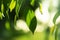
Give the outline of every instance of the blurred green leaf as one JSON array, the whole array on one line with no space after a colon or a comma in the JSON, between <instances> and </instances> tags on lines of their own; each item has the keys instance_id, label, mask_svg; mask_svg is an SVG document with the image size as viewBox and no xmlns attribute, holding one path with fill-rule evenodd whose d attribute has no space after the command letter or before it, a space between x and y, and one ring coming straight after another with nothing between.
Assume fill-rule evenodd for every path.
<instances>
[{"instance_id":1,"label":"blurred green leaf","mask_svg":"<svg viewBox=\"0 0 60 40\"><path fill-rule=\"evenodd\" d=\"M10 30L10 25L9 21L6 21L5 26L7 30Z\"/></svg>"},{"instance_id":2,"label":"blurred green leaf","mask_svg":"<svg viewBox=\"0 0 60 40\"><path fill-rule=\"evenodd\" d=\"M34 34L34 31L36 27L37 23L34 12L31 10L29 10L26 18L26 22L29 27L29 28Z\"/></svg>"},{"instance_id":3,"label":"blurred green leaf","mask_svg":"<svg viewBox=\"0 0 60 40\"><path fill-rule=\"evenodd\" d=\"M11 13L12 11L15 7L16 5L16 1L14 0L12 0L9 6L10 10Z\"/></svg>"},{"instance_id":4,"label":"blurred green leaf","mask_svg":"<svg viewBox=\"0 0 60 40\"><path fill-rule=\"evenodd\" d=\"M0 11L0 19L2 19L2 13Z\"/></svg>"},{"instance_id":5,"label":"blurred green leaf","mask_svg":"<svg viewBox=\"0 0 60 40\"><path fill-rule=\"evenodd\" d=\"M18 16L19 11L24 0L16 0L16 15Z\"/></svg>"},{"instance_id":6,"label":"blurred green leaf","mask_svg":"<svg viewBox=\"0 0 60 40\"><path fill-rule=\"evenodd\" d=\"M34 6L34 4L35 0L31 0L31 5Z\"/></svg>"},{"instance_id":7,"label":"blurred green leaf","mask_svg":"<svg viewBox=\"0 0 60 40\"><path fill-rule=\"evenodd\" d=\"M1 7L1 11L3 14L4 10L4 4L2 2Z\"/></svg>"},{"instance_id":8,"label":"blurred green leaf","mask_svg":"<svg viewBox=\"0 0 60 40\"><path fill-rule=\"evenodd\" d=\"M39 7L41 14L43 14L42 11L42 4L40 2L40 7Z\"/></svg>"},{"instance_id":9,"label":"blurred green leaf","mask_svg":"<svg viewBox=\"0 0 60 40\"><path fill-rule=\"evenodd\" d=\"M57 12L54 17L53 20L54 25L56 21L56 19L60 16L60 12Z\"/></svg>"}]
</instances>

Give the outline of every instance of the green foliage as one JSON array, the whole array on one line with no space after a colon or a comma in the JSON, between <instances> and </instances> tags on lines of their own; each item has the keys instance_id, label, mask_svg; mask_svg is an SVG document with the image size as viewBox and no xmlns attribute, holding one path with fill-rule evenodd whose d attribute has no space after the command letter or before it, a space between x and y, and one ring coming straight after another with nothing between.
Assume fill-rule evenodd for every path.
<instances>
[{"instance_id":1,"label":"green foliage","mask_svg":"<svg viewBox=\"0 0 60 40\"><path fill-rule=\"evenodd\" d=\"M29 10L26 18L26 22L29 27L30 30L34 33L37 23L37 22L34 12L31 10Z\"/></svg>"},{"instance_id":2,"label":"green foliage","mask_svg":"<svg viewBox=\"0 0 60 40\"><path fill-rule=\"evenodd\" d=\"M37 0L1 0L3 1L0 0L0 12L1 10L0 15L0 21L1 19L5 21L4 23L4 27L7 27L3 29L5 29L10 30L14 29L15 31L14 26L17 24L15 24L17 20L17 19L21 19L25 20L27 24L29 27L29 28L32 32L33 34L36 28L37 22L35 15L35 9L39 6L39 2L41 1ZM14 24L13 25L13 26L10 25ZM3 19L3 17L4 17L4 18ZM7 21L9 22L6 22ZM11 28L12 29L10 29L10 28Z\"/></svg>"},{"instance_id":3,"label":"green foliage","mask_svg":"<svg viewBox=\"0 0 60 40\"><path fill-rule=\"evenodd\" d=\"M0 36L1 34L3 35L3 37L6 37L7 34L7 37L10 37L8 35L15 36L20 33L20 31L18 32L18 31L16 31L15 26L16 25L16 22L18 19L23 19L24 21L26 21L27 24L29 29L30 29L31 32L34 33L35 29L36 29L37 21L35 16L35 11L37 7L40 7L40 11L42 13L42 4L41 4L42 0L0 0L0 24L1 26L0 26L0 31L1 33L0 33ZM53 23L56 24L56 19L60 16L60 6L58 7L58 12L55 15L53 19ZM55 27L51 29L51 33L53 33L53 31L55 30ZM56 29L55 33L56 31L55 38L56 38L57 35L57 29ZM10 30L8 31L8 30ZM12 33L10 34L10 33ZM60 24L59 25L60 25ZM2 34L3 33L3 34ZM4 33L5 33L5 34ZM4 35L3 34L4 34ZM57 39L56 40L57 40Z\"/></svg>"}]
</instances>

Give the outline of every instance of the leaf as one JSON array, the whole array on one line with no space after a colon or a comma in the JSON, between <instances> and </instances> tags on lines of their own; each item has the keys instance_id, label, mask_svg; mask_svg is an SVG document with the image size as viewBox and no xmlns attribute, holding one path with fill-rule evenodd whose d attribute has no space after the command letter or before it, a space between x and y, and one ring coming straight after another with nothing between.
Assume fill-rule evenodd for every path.
<instances>
[{"instance_id":1,"label":"leaf","mask_svg":"<svg viewBox=\"0 0 60 40\"><path fill-rule=\"evenodd\" d=\"M55 23L57 18L59 17L60 13L60 12L57 12L54 17L53 20L54 25Z\"/></svg>"},{"instance_id":2,"label":"leaf","mask_svg":"<svg viewBox=\"0 0 60 40\"><path fill-rule=\"evenodd\" d=\"M31 10L29 10L26 18L26 22L29 27L29 28L32 32L33 33L34 33L36 26L37 23L35 15L33 11Z\"/></svg>"},{"instance_id":3,"label":"leaf","mask_svg":"<svg viewBox=\"0 0 60 40\"><path fill-rule=\"evenodd\" d=\"M8 21L6 21L5 24L6 29L9 30L10 30L10 22Z\"/></svg>"},{"instance_id":4,"label":"leaf","mask_svg":"<svg viewBox=\"0 0 60 40\"><path fill-rule=\"evenodd\" d=\"M11 11L15 8L16 4L16 1L12 0L9 7L10 8L10 12L13 12Z\"/></svg>"},{"instance_id":5,"label":"leaf","mask_svg":"<svg viewBox=\"0 0 60 40\"><path fill-rule=\"evenodd\" d=\"M0 11L0 19L2 19L2 13Z\"/></svg>"},{"instance_id":6,"label":"leaf","mask_svg":"<svg viewBox=\"0 0 60 40\"><path fill-rule=\"evenodd\" d=\"M32 6L34 6L34 4L35 0L32 0L31 3Z\"/></svg>"},{"instance_id":7,"label":"leaf","mask_svg":"<svg viewBox=\"0 0 60 40\"><path fill-rule=\"evenodd\" d=\"M26 18L26 22L28 25L29 26L31 21L34 16L34 12L30 10L29 10Z\"/></svg>"},{"instance_id":8,"label":"leaf","mask_svg":"<svg viewBox=\"0 0 60 40\"><path fill-rule=\"evenodd\" d=\"M55 24L54 27L53 25L50 29L50 34L53 34L56 28Z\"/></svg>"},{"instance_id":9,"label":"leaf","mask_svg":"<svg viewBox=\"0 0 60 40\"><path fill-rule=\"evenodd\" d=\"M41 14L42 14L42 4L40 2L40 8L39 6Z\"/></svg>"},{"instance_id":10,"label":"leaf","mask_svg":"<svg viewBox=\"0 0 60 40\"><path fill-rule=\"evenodd\" d=\"M16 0L16 15L18 16L19 11L24 0Z\"/></svg>"},{"instance_id":11,"label":"leaf","mask_svg":"<svg viewBox=\"0 0 60 40\"><path fill-rule=\"evenodd\" d=\"M4 10L4 4L2 2L1 7L1 11L3 14Z\"/></svg>"},{"instance_id":12,"label":"leaf","mask_svg":"<svg viewBox=\"0 0 60 40\"><path fill-rule=\"evenodd\" d=\"M31 20L29 29L32 31L33 34L36 28L37 22L36 17L35 17Z\"/></svg>"},{"instance_id":13,"label":"leaf","mask_svg":"<svg viewBox=\"0 0 60 40\"><path fill-rule=\"evenodd\" d=\"M2 2L1 7L1 13L3 17L5 17L3 13L4 13L4 4Z\"/></svg>"}]
</instances>

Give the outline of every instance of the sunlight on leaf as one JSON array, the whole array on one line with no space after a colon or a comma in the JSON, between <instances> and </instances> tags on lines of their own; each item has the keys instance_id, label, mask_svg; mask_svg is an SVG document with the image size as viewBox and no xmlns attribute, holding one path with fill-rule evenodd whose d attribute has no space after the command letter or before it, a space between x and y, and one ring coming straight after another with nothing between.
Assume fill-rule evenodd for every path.
<instances>
[{"instance_id":1,"label":"sunlight on leaf","mask_svg":"<svg viewBox=\"0 0 60 40\"><path fill-rule=\"evenodd\" d=\"M55 30L55 26L52 26L50 29L50 34L53 34Z\"/></svg>"},{"instance_id":2,"label":"sunlight on leaf","mask_svg":"<svg viewBox=\"0 0 60 40\"><path fill-rule=\"evenodd\" d=\"M26 22L28 25L29 26L31 21L34 16L34 12L30 10L29 10L26 18Z\"/></svg>"},{"instance_id":3,"label":"sunlight on leaf","mask_svg":"<svg viewBox=\"0 0 60 40\"><path fill-rule=\"evenodd\" d=\"M2 13L0 11L0 19L2 19Z\"/></svg>"},{"instance_id":4,"label":"sunlight on leaf","mask_svg":"<svg viewBox=\"0 0 60 40\"><path fill-rule=\"evenodd\" d=\"M34 6L34 4L35 0L32 0L31 3L32 6Z\"/></svg>"},{"instance_id":5,"label":"sunlight on leaf","mask_svg":"<svg viewBox=\"0 0 60 40\"><path fill-rule=\"evenodd\" d=\"M26 18L26 22L29 27L29 28L32 32L33 33L34 33L37 23L37 21L35 15L33 11L29 10Z\"/></svg>"},{"instance_id":6,"label":"sunlight on leaf","mask_svg":"<svg viewBox=\"0 0 60 40\"><path fill-rule=\"evenodd\" d=\"M4 6L2 2L1 7L1 11L3 14L4 10Z\"/></svg>"},{"instance_id":7,"label":"sunlight on leaf","mask_svg":"<svg viewBox=\"0 0 60 40\"><path fill-rule=\"evenodd\" d=\"M13 12L11 11L15 8L16 4L16 1L12 0L9 7L10 8L10 12Z\"/></svg>"},{"instance_id":8,"label":"sunlight on leaf","mask_svg":"<svg viewBox=\"0 0 60 40\"><path fill-rule=\"evenodd\" d=\"M42 15L42 4L40 2L40 11Z\"/></svg>"}]
</instances>

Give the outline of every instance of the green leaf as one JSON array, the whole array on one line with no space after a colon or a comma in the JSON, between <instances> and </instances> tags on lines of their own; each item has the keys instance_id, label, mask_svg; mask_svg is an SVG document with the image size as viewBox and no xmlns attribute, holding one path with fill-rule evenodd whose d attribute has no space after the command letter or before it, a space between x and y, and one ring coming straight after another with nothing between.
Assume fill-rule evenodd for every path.
<instances>
[{"instance_id":1,"label":"green leaf","mask_svg":"<svg viewBox=\"0 0 60 40\"><path fill-rule=\"evenodd\" d=\"M0 19L2 19L2 13L0 11Z\"/></svg>"},{"instance_id":2,"label":"green leaf","mask_svg":"<svg viewBox=\"0 0 60 40\"><path fill-rule=\"evenodd\" d=\"M6 29L9 30L10 30L10 22L8 21L6 21L5 24Z\"/></svg>"},{"instance_id":3,"label":"green leaf","mask_svg":"<svg viewBox=\"0 0 60 40\"><path fill-rule=\"evenodd\" d=\"M43 14L42 11L42 3L40 3L40 5L39 9L41 13L42 14Z\"/></svg>"},{"instance_id":4,"label":"green leaf","mask_svg":"<svg viewBox=\"0 0 60 40\"><path fill-rule=\"evenodd\" d=\"M34 16L34 12L31 10L29 10L26 18L26 22L28 25L29 26L31 21Z\"/></svg>"},{"instance_id":5,"label":"green leaf","mask_svg":"<svg viewBox=\"0 0 60 40\"><path fill-rule=\"evenodd\" d=\"M4 4L2 2L1 7L1 11L3 14L4 10Z\"/></svg>"},{"instance_id":6,"label":"green leaf","mask_svg":"<svg viewBox=\"0 0 60 40\"><path fill-rule=\"evenodd\" d=\"M11 11L15 8L16 4L16 1L12 0L9 7L10 8L10 12L13 12Z\"/></svg>"},{"instance_id":7,"label":"green leaf","mask_svg":"<svg viewBox=\"0 0 60 40\"><path fill-rule=\"evenodd\" d=\"M33 34L36 27L37 22L35 16L34 12L31 10L29 10L26 18L26 22L29 27L29 28L32 32Z\"/></svg>"},{"instance_id":8,"label":"green leaf","mask_svg":"<svg viewBox=\"0 0 60 40\"><path fill-rule=\"evenodd\" d=\"M18 16L19 11L24 0L16 0L16 8L15 12L16 10L16 15Z\"/></svg>"},{"instance_id":9,"label":"green leaf","mask_svg":"<svg viewBox=\"0 0 60 40\"><path fill-rule=\"evenodd\" d=\"M56 19L60 16L60 12L57 12L54 17L53 20L54 25L56 21Z\"/></svg>"},{"instance_id":10,"label":"green leaf","mask_svg":"<svg viewBox=\"0 0 60 40\"><path fill-rule=\"evenodd\" d=\"M32 0L31 3L32 6L34 6L35 0Z\"/></svg>"},{"instance_id":11,"label":"green leaf","mask_svg":"<svg viewBox=\"0 0 60 40\"><path fill-rule=\"evenodd\" d=\"M36 17L35 17L31 20L29 29L32 31L33 34L36 28L37 22Z\"/></svg>"}]
</instances>

